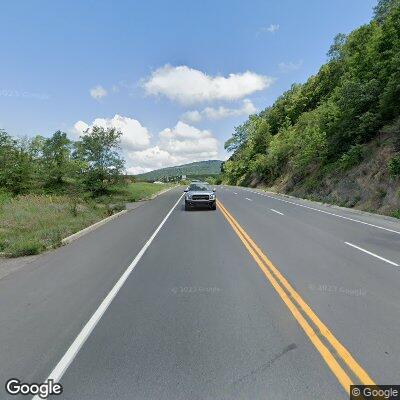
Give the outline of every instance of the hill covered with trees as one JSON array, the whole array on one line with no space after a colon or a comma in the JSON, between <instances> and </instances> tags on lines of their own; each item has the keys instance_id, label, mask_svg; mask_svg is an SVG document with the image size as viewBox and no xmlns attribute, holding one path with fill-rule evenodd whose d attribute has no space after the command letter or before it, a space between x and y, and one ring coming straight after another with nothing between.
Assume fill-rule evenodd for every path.
<instances>
[{"instance_id":1,"label":"hill covered with trees","mask_svg":"<svg viewBox=\"0 0 400 400\"><path fill-rule=\"evenodd\" d=\"M374 16L371 22L358 28L347 35L337 34L327 55L328 59L318 72L302 84L293 84L291 88L277 99L273 105L254 115L241 125L235 128L235 132L225 144L225 148L234 153L223 165L224 181L231 184L266 186L278 191L364 209L379 211L394 215L400 215L400 4L400 0L380 0L374 10Z\"/></svg>"},{"instance_id":2,"label":"hill covered with trees","mask_svg":"<svg viewBox=\"0 0 400 400\"><path fill-rule=\"evenodd\" d=\"M164 168L137 175L137 179L142 180L151 181L158 180L186 175L187 177L202 176L210 176L219 175L221 172L221 167L222 161L218 160L209 160L205 161L202 161L176 166Z\"/></svg>"}]
</instances>

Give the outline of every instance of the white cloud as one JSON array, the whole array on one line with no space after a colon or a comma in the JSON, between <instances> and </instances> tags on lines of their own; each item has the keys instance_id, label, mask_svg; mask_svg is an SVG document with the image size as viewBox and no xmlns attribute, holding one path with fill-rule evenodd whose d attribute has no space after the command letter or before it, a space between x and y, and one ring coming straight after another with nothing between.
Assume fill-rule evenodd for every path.
<instances>
[{"instance_id":1,"label":"white cloud","mask_svg":"<svg viewBox=\"0 0 400 400\"><path fill-rule=\"evenodd\" d=\"M269 27L266 28L267 31L271 33L275 33L278 29L279 31L280 25L278 24L270 24Z\"/></svg>"},{"instance_id":2,"label":"white cloud","mask_svg":"<svg viewBox=\"0 0 400 400\"><path fill-rule=\"evenodd\" d=\"M90 93L91 97L95 99L95 100L99 100L108 95L107 91L100 85L99 85L95 87L91 89L90 88Z\"/></svg>"},{"instance_id":3,"label":"white cloud","mask_svg":"<svg viewBox=\"0 0 400 400\"><path fill-rule=\"evenodd\" d=\"M275 34L275 32L279 30L280 26L279 24L270 24L269 26L265 27L261 27L258 31L256 36L257 36L262 33L269 32L267 33Z\"/></svg>"},{"instance_id":4,"label":"white cloud","mask_svg":"<svg viewBox=\"0 0 400 400\"><path fill-rule=\"evenodd\" d=\"M115 128L122 132L121 143L122 149L125 151L132 151L144 148L150 145L150 134L147 128L141 125L140 122L134 119L116 114L113 118L109 119L105 118L96 118L90 125L82 121L75 122L74 129L77 134L83 134L88 129L90 130L93 126L97 126L105 128Z\"/></svg>"},{"instance_id":5,"label":"white cloud","mask_svg":"<svg viewBox=\"0 0 400 400\"><path fill-rule=\"evenodd\" d=\"M179 157L173 156L167 151L162 149L158 146L156 146L140 151L130 152L128 155L130 163L134 165L126 170L132 173L140 173L150 171L150 170L162 168L166 166L175 165L180 163Z\"/></svg>"},{"instance_id":6,"label":"white cloud","mask_svg":"<svg viewBox=\"0 0 400 400\"><path fill-rule=\"evenodd\" d=\"M179 121L174 128L167 128L160 132L158 143L154 146L141 151L134 151L128 153L129 164L133 166L127 169L130 173L136 173L146 172L155 169L197 161L213 159L218 158L218 141L210 131L198 129L183 122Z\"/></svg>"},{"instance_id":7,"label":"white cloud","mask_svg":"<svg viewBox=\"0 0 400 400\"><path fill-rule=\"evenodd\" d=\"M139 166L137 167L132 167L126 168L126 173L131 175L135 175L144 173L148 172L152 170L152 168L139 167Z\"/></svg>"},{"instance_id":8,"label":"white cloud","mask_svg":"<svg viewBox=\"0 0 400 400\"><path fill-rule=\"evenodd\" d=\"M180 66L174 67L170 65L166 65L154 71L149 78L143 81L142 85L148 95L163 95L172 100L177 101L183 104L192 104L196 102L212 101L217 100L236 100L269 87L273 81L271 77L260 75L250 71L237 74L230 74L226 77L222 76L210 76L201 71L184 66Z\"/></svg>"},{"instance_id":9,"label":"white cloud","mask_svg":"<svg viewBox=\"0 0 400 400\"><path fill-rule=\"evenodd\" d=\"M160 147L165 150L174 155L200 159L209 159L217 156L218 152L218 141L208 130L200 130L179 120L177 124L173 129L168 128L161 131L159 135L160 139Z\"/></svg>"},{"instance_id":10,"label":"white cloud","mask_svg":"<svg viewBox=\"0 0 400 400\"><path fill-rule=\"evenodd\" d=\"M211 120L223 119L223 118L239 116L245 115L247 116L256 112L257 110L253 103L248 99L244 99L241 108L228 108L221 106L217 108L209 107L204 108L202 111L195 110L186 112L181 116L184 121L194 122L198 122L203 118Z\"/></svg>"},{"instance_id":11,"label":"white cloud","mask_svg":"<svg viewBox=\"0 0 400 400\"><path fill-rule=\"evenodd\" d=\"M300 69L303 64L303 60L299 60L298 62L282 62L278 64L279 70L284 73L287 73Z\"/></svg>"},{"instance_id":12,"label":"white cloud","mask_svg":"<svg viewBox=\"0 0 400 400\"><path fill-rule=\"evenodd\" d=\"M195 123L201 121L203 117L202 118L201 112L197 111L199 110L194 110L192 111L188 111L183 114L181 118L182 118L182 120Z\"/></svg>"}]
</instances>

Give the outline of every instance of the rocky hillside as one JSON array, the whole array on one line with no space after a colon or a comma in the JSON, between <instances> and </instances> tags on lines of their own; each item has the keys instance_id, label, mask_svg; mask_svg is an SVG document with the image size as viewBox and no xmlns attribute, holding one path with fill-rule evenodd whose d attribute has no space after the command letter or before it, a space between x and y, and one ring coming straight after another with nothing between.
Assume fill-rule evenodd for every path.
<instances>
[{"instance_id":1,"label":"rocky hillside","mask_svg":"<svg viewBox=\"0 0 400 400\"><path fill-rule=\"evenodd\" d=\"M390 174L387 166L396 154L394 142L396 136L392 134L382 133L380 137L362 146L360 153L360 162L356 165L344 167L338 163L325 173L317 171L307 177L304 181L296 182L290 174L286 174L269 188L274 191L337 205L394 216L400 218L400 177ZM253 176L250 186L266 186L254 176Z\"/></svg>"}]
</instances>

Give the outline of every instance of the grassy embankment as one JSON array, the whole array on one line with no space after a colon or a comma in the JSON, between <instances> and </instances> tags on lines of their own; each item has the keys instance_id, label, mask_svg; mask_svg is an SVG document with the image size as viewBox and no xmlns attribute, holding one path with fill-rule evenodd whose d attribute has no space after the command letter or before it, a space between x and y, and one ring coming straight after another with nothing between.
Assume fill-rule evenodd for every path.
<instances>
[{"instance_id":1,"label":"grassy embankment","mask_svg":"<svg viewBox=\"0 0 400 400\"><path fill-rule=\"evenodd\" d=\"M45 250L59 246L62 239L108 216L125 208L124 203L146 199L170 186L138 182L126 185L113 187L108 196L103 196L94 200L85 196L79 197L63 195L39 195L31 194L12 197L7 194L0 194L0 253L8 257L14 257L37 254Z\"/></svg>"}]
</instances>

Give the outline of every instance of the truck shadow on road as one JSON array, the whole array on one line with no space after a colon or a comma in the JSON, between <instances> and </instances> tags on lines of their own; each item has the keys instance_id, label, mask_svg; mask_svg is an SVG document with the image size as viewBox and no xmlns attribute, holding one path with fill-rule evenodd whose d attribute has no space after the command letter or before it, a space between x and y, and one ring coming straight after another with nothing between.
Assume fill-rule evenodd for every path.
<instances>
[{"instance_id":1,"label":"truck shadow on road","mask_svg":"<svg viewBox=\"0 0 400 400\"><path fill-rule=\"evenodd\" d=\"M185 211L185 205L183 204L181 204L180 209L181 211L186 212L211 212L216 210L213 210L208 207L210 206L205 206L189 208L187 211Z\"/></svg>"}]
</instances>

